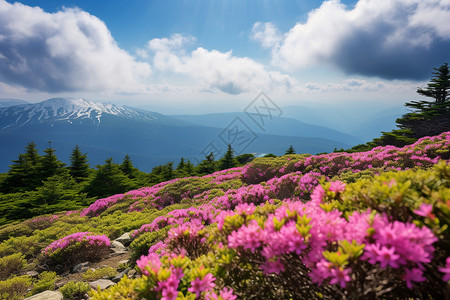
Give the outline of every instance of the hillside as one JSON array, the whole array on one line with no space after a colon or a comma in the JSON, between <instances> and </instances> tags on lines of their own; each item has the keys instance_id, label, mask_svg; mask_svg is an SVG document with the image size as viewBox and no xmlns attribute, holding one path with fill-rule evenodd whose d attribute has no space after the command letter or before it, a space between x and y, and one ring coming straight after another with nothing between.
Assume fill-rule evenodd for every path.
<instances>
[{"instance_id":1,"label":"hillside","mask_svg":"<svg viewBox=\"0 0 450 300\"><path fill-rule=\"evenodd\" d=\"M435 137L424 137L414 144L400 148L388 146L358 153L336 153L317 155L291 155L275 158L260 158L244 166L200 177L181 178L98 200L81 211L63 212L4 226L0 228L0 293L9 292L9 299L21 299L25 294L37 293L66 284L61 290L66 294L78 291L82 294L90 289L82 284L66 283L70 280L89 282L104 277L124 276L120 282L102 292L91 292L91 299L237 299L307 299L388 298L443 299L448 296L447 282L450 278L449 240L450 206L450 131ZM90 261L82 266L73 271L75 264ZM138 274L131 268L136 265Z\"/></svg>"}]
</instances>

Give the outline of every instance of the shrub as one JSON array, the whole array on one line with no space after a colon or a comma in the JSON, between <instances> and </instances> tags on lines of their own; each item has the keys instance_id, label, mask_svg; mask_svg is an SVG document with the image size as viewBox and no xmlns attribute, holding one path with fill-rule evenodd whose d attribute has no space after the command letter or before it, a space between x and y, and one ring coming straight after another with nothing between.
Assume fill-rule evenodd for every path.
<instances>
[{"instance_id":1,"label":"shrub","mask_svg":"<svg viewBox=\"0 0 450 300\"><path fill-rule=\"evenodd\" d=\"M24 256L20 253L16 253L11 255L0 258L0 280L4 280L13 274L15 274L22 270L26 265L26 261Z\"/></svg>"},{"instance_id":2,"label":"shrub","mask_svg":"<svg viewBox=\"0 0 450 300\"><path fill-rule=\"evenodd\" d=\"M0 281L0 299L11 300L18 300L23 299L28 289L32 284L32 279L28 276L19 276L8 279L4 281Z\"/></svg>"},{"instance_id":3,"label":"shrub","mask_svg":"<svg viewBox=\"0 0 450 300\"><path fill-rule=\"evenodd\" d=\"M72 300L80 300L87 299L88 295L88 292L92 290L91 289L88 283L84 282L78 282L70 281L62 287L61 286L60 291L65 299Z\"/></svg>"},{"instance_id":4,"label":"shrub","mask_svg":"<svg viewBox=\"0 0 450 300\"><path fill-rule=\"evenodd\" d=\"M83 280L88 281L94 281L98 279L100 279L104 277L111 278L117 275L117 271L114 268L110 267L103 267L105 268L100 268L95 270L91 269L88 270L82 274Z\"/></svg>"},{"instance_id":5,"label":"shrub","mask_svg":"<svg viewBox=\"0 0 450 300\"><path fill-rule=\"evenodd\" d=\"M145 286L146 282L145 279L141 278L134 279L130 279L125 275L118 284L111 287L104 291L92 291L90 299L93 300L120 300L124 299L133 300L140 300L144 298L139 295L139 292L136 290L140 287Z\"/></svg>"},{"instance_id":6,"label":"shrub","mask_svg":"<svg viewBox=\"0 0 450 300\"><path fill-rule=\"evenodd\" d=\"M109 253L110 240L104 235L93 235L89 232L77 232L55 241L45 248L42 252L46 263L53 267L59 264L64 265L64 268L69 268L75 264L84 261L95 261L101 259Z\"/></svg>"},{"instance_id":7,"label":"shrub","mask_svg":"<svg viewBox=\"0 0 450 300\"><path fill-rule=\"evenodd\" d=\"M45 271L39 275L38 281L34 284L32 291L32 294L36 294L48 290L55 290L55 281L59 278L55 272L51 272Z\"/></svg>"}]
</instances>

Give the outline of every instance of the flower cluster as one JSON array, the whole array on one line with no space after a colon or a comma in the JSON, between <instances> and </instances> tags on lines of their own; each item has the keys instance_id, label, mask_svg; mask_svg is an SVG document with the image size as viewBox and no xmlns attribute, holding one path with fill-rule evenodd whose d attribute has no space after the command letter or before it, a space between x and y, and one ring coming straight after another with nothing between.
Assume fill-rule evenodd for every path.
<instances>
[{"instance_id":1,"label":"flower cluster","mask_svg":"<svg viewBox=\"0 0 450 300\"><path fill-rule=\"evenodd\" d=\"M95 246L110 246L110 241L106 235L93 235L89 232L77 232L64 237L60 239L53 242L44 249L43 252L46 256L53 252L59 249L64 249L71 245L72 245L78 242L85 242L90 245Z\"/></svg>"}]
</instances>

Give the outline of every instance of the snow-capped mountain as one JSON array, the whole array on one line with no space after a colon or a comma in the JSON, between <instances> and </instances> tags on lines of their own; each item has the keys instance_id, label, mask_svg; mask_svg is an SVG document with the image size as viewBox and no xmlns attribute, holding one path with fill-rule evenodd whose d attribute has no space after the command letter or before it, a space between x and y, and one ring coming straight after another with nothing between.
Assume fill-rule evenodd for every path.
<instances>
[{"instance_id":1,"label":"snow-capped mountain","mask_svg":"<svg viewBox=\"0 0 450 300\"><path fill-rule=\"evenodd\" d=\"M11 106L15 105L28 104L28 102L24 100L15 99L7 98L0 98L0 108L8 107Z\"/></svg>"},{"instance_id":2,"label":"snow-capped mountain","mask_svg":"<svg viewBox=\"0 0 450 300\"><path fill-rule=\"evenodd\" d=\"M10 107L0 108L0 128L5 129L14 126L23 126L29 123L35 123L63 121L70 123L90 122L98 126L101 122L103 115L111 115L129 119L150 122L160 119L161 115L151 112L146 112L138 111L128 107L120 106L110 103L99 103L79 98L53 98L42 102L34 104L15 105Z\"/></svg>"}]
</instances>

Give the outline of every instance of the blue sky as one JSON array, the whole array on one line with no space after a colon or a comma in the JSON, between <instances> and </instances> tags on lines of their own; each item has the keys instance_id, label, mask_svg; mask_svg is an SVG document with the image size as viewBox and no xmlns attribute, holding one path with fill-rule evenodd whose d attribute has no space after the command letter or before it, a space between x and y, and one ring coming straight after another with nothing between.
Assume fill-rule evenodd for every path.
<instances>
[{"instance_id":1,"label":"blue sky","mask_svg":"<svg viewBox=\"0 0 450 300\"><path fill-rule=\"evenodd\" d=\"M320 105L337 105L343 102L385 107L399 105L415 96L415 89L425 84L433 68L450 60L450 1L422 0L297 1L289 0L200 0L166 1L135 0L85 1L31 0L19 2L0 0L0 97L17 98L35 101L58 96L85 97L94 100L106 100L158 109L164 112L208 112L220 110L237 111L261 91L265 91L281 105L301 105L306 103Z\"/></svg>"}]
</instances>

